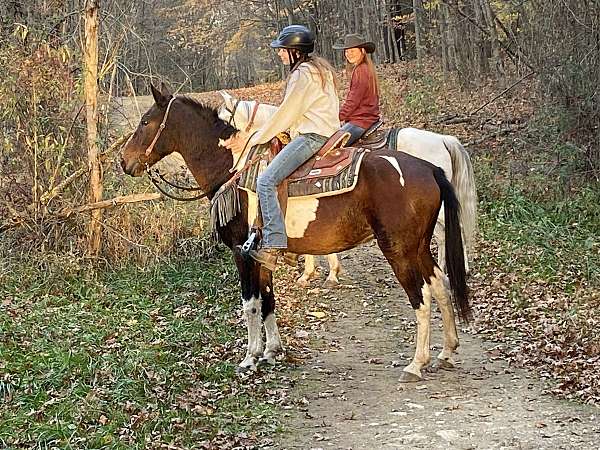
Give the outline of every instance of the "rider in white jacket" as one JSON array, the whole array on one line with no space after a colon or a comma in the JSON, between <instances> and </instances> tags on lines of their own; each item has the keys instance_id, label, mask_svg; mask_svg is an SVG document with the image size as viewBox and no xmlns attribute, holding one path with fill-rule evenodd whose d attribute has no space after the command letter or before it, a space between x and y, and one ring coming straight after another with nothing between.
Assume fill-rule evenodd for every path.
<instances>
[{"instance_id":1,"label":"rider in white jacket","mask_svg":"<svg viewBox=\"0 0 600 450\"><path fill-rule=\"evenodd\" d=\"M267 143L280 132L289 130L292 140L273 160L257 180L257 188L263 220L263 236L260 250L250 250L250 256L271 271L275 268L278 256L287 248L287 238L284 219L277 197L277 186L318 151L330 136L339 129L339 103L332 66L322 58L310 55L314 49L315 38L313 33L304 26L292 25L283 29L276 40L271 43L271 48L278 48L278 54L284 64L289 64L291 73L288 78L284 100L271 118L247 142L248 146ZM246 146L247 136L241 133L226 142L226 146L238 154Z\"/></svg>"}]
</instances>

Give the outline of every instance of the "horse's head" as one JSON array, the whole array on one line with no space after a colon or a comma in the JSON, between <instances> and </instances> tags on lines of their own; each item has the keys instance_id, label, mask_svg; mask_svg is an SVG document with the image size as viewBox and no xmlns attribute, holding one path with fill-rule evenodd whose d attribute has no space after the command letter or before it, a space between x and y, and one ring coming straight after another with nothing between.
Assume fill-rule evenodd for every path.
<instances>
[{"instance_id":1,"label":"horse's head","mask_svg":"<svg viewBox=\"0 0 600 450\"><path fill-rule=\"evenodd\" d=\"M132 176L141 176L146 168L151 166L175 150L172 142L173 134L169 132L169 126L174 122L168 120L174 98L163 83L160 90L151 85L151 89L155 104L143 115L137 128L125 146L122 154L121 165L125 173Z\"/></svg>"},{"instance_id":2,"label":"horse's head","mask_svg":"<svg viewBox=\"0 0 600 450\"><path fill-rule=\"evenodd\" d=\"M226 91L222 90L218 92L223 97L223 104L219 107L218 112L218 117L225 122L239 129L239 122L243 120L244 124L247 120L241 116L241 110L240 105L242 102L231 95Z\"/></svg>"}]
</instances>

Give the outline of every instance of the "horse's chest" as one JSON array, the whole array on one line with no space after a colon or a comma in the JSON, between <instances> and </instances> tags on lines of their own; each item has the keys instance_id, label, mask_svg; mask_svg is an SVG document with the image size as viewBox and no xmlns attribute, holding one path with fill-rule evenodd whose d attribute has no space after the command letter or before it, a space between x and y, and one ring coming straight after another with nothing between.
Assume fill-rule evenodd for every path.
<instances>
[{"instance_id":1,"label":"horse's chest","mask_svg":"<svg viewBox=\"0 0 600 450\"><path fill-rule=\"evenodd\" d=\"M297 198L289 198L288 201L285 220L286 232L289 238L304 238L305 232L310 224L316 219L320 199L307 197L299 197ZM248 218L249 226L252 226L257 216L257 207L258 203L256 194L252 193L248 193Z\"/></svg>"}]
</instances>

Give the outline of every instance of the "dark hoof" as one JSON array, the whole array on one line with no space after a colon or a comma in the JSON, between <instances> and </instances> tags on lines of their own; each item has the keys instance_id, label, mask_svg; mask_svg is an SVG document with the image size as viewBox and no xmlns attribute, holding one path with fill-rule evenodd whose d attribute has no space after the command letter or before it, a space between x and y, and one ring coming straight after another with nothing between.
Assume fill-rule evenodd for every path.
<instances>
[{"instance_id":1,"label":"dark hoof","mask_svg":"<svg viewBox=\"0 0 600 450\"><path fill-rule=\"evenodd\" d=\"M261 358L258 360L257 367L266 367L273 366L277 363L276 362L274 358Z\"/></svg>"},{"instance_id":2,"label":"dark hoof","mask_svg":"<svg viewBox=\"0 0 600 450\"><path fill-rule=\"evenodd\" d=\"M323 288L328 289L338 288L339 283L331 280L326 280L324 284L323 283Z\"/></svg>"},{"instance_id":3,"label":"dark hoof","mask_svg":"<svg viewBox=\"0 0 600 450\"><path fill-rule=\"evenodd\" d=\"M409 372L403 371L399 379L399 382L404 383L413 383L417 382L422 381L422 377L419 377L419 376Z\"/></svg>"},{"instance_id":4,"label":"dark hoof","mask_svg":"<svg viewBox=\"0 0 600 450\"><path fill-rule=\"evenodd\" d=\"M236 373L239 374L246 374L256 370L256 366L238 366L236 369Z\"/></svg>"},{"instance_id":5,"label":"dark hoof","mask_svg":"<svg viewBox=\"0 0 600 450\"><path fill-rule=\"evenodd\" d=\"M437 359L432 365L432 369L433 367L436 371L439 370L451 370L455 369L455 365L451 362L446 360L441 359Z\"/></svg>"}]
</instances>

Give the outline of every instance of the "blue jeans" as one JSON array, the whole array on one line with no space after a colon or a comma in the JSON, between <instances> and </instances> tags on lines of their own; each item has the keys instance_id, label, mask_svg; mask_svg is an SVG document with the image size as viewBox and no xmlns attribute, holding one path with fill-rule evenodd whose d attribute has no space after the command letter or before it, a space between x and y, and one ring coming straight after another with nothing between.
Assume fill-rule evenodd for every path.
<instances>
[{"instance_id":1,"label":"blue jeans","mask_svg":"<svg viewBox=\"0 0 600 450\"><path fill-rule=\"evenodd\" d=\"M318 151L326 141L326 137L311 133L296 136L289 144L287 144L283 149L273 160L262 174L257 178L257 189L263 220L263 230L262 244L263 248L287 248L287 237L285 229L285 221L279 203L277 195L277 186Z\"/></svg>"},{"instance_id":2,"label":"blue jeans","mask_svg":"<svg viewBox=\"0 0 600 450\"><path fill-rule=\"evenodd\" d=\"M344 131L350 132L351 136L346 145L349 146L355 142L363 135L366 130L366 129L357 126L349 122L347 122L347 123L343 125L341 129Z\"/></svg>"}]
</instances>

